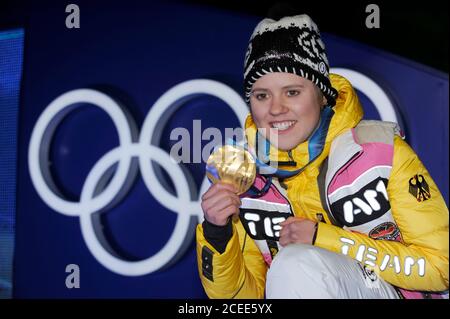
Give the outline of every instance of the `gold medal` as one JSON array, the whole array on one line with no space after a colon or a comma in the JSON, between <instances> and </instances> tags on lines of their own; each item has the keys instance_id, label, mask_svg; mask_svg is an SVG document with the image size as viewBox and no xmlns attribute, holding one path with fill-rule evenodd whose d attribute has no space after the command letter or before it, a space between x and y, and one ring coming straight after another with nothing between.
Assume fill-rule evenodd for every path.
<instances>
[{"instance_id":1,"label":"gold medal","mask_svg":"<svg viewBox=\"0 0 450 319\"><path fill-rule=\"evenodd\" d=\"M230 145L223 145L211 154L207 161L207 165L206 174L212 183L216 183L219 181L234 185L238 191L238 195L245 193L253 184L256 176L256 166L254 158L248 151L241 147Z\"/></svg>"}]
</instances>

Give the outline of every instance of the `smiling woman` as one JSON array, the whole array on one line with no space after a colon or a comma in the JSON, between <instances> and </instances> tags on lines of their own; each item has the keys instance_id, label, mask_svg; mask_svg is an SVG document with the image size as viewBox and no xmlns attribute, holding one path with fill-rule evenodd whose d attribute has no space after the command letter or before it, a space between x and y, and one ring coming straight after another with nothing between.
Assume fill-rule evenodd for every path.
<instances>
[{"instance_id":1,"label":"smiling woman","mask_svg":"<svg viewBox=\"0 0 450 319\"><path fill-rule=\"evenodd\" d=\"M327 104L326 99L312 82L294 74L277 72L266 74L257 80L253 86L250 99L251 111L253 119L258 128L266 128L260 131L268 135L267 137L274 146L281 150L286 151L291 150L308 139L319 124L320 114L322 108Z\"/></svg>"},{"instance_id":2,"label":"smiling woman","mask_svg":"<svg viewBox=\"0 0 450 319\"><path fill-rule=\"evenodd\" d=\"M197 255L202 283L210 298L420 298L448 296L448 209L435 183L418 157L404 140L397 123L363 120L363 109L352 86L344 77L329 73L328 58L317 26L306 14L274 20L265 18L255 27L246 53L244 72L244 94L251 111L246 120L246 136L248 147L258 159L256 181L247 193L240 195L233 186L222 182L212 185L201 199L205 220L197 229ZM272 170L263 170L264 165L271 166ZM380 237L380 229L386 230Z\"/></svg>"}]
</instances>

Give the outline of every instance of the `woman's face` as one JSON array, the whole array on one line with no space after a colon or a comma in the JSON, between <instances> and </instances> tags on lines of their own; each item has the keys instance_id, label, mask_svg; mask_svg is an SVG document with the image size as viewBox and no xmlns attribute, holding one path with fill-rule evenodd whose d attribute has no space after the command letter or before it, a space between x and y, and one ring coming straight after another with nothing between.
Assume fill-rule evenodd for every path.
<instances>
[{"instance_id":1,"label":"woman's face","mask_svg":"<svg viewBox=\"0 0 450 319\"><path fill-rule=\"evenodd\" d=\"M252 94L250 100L252 116L255 123L265 137L268 138L272 145L283 151L291 150L301 143L307 140L318 125L322 106L326 104L326 100L317 87L310 81L302 77L289 73L275 72L266 74L257 80L252 87Z\"/></svg>"}]
</instances>

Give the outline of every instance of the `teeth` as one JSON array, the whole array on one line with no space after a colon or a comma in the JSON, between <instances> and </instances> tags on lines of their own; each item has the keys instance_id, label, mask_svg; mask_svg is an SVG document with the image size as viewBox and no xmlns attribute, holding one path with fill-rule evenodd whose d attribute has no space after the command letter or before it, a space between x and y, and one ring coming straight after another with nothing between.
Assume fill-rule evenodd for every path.
<instances>
[{"instance_id":1,"label":"teeth","mask_svg":"<svg viewBox=\"0 0 450 319\"><path fill-rule=\"evenodd\" d=\"M278 130L285 130L287 129L294 124L295 124L296 121L286 121L284 122L276 122L272 123L272 128L274 128Z\"/></svg>"}]
</instances>

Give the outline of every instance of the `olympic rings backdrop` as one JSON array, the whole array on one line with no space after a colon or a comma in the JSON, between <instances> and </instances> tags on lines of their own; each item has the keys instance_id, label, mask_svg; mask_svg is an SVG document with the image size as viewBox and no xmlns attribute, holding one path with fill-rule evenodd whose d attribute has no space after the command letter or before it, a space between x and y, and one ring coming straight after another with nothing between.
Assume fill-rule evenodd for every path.
<instances>
[{"instance_id":1,"label":"olympic rings backdrop","mask_svg":"<svg viewBox=\"0 0 450 319\"><path fill-rule=\"evenodd\" d=\"M191 149L201 148L210 142L205 130L213 126L222 129L242 126L248 110L242 98L241 89L244 56L248 39L259 18L177 3L167 4L157 3L128 11L113 2L106 11L89 4L89 10L81 11L81 28L68 30L64 23L64 4L38 11L24 31L25 37L20 102L18 106L17 185L15 213L15 235L13 279L13 296L21 298L205 298L197 270L194 234L197 223L203 220L198 197L208 188L203 162L179 165L170 158L169 151L176 141L170 138L173 128L186 128L191 134ZM395 121L401 125L408 141L420 156L448 202L448 75L388 53L328 34L323 34L333 72L346 76L355 86L366 111L365 118ZM79 288L67 288L68 264L79 268Z\"/></svg>"}]
</instances>

